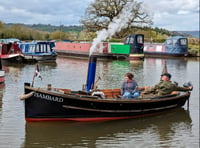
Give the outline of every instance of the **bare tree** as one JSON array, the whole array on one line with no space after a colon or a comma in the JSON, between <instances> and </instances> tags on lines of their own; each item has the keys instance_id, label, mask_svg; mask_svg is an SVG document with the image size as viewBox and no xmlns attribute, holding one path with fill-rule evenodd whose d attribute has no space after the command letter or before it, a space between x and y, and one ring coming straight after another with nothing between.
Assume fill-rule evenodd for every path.
<instances>
[{"instance_id":1,"label":"bare tree","mask_svg":"<svg viewBox=\"0 0 200 148\"><path fill-rule=\"evenodd\" d=\"M134 3L134 7L131 12L132 13L134 14L132 18L131 17L128 23L128 27L123 29L119 33L115 34L115 36L120 37L126 36L132 27L141 25L142 24L151 24L152 22L150 15L148 14L142 6L143 6L143 3L141 2L137 2L134 0L95 0L94 2L90 4L88 8L86 9L85 16L81 21L81 22L88 31L93 32L98 31L103 29L107 29L108 26L111 21L112 23L113 18L119 15L124 6L129 2Z\"/></svg>"}]
</instances>

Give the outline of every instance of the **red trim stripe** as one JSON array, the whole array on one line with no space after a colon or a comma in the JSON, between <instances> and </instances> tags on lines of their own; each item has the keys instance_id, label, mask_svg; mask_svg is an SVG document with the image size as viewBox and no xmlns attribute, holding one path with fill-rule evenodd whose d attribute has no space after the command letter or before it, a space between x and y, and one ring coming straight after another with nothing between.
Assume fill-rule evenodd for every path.
<instances>
[{"instance_id":1,"label":"red trim stripe","mask_svg":"<svg viewBox=\"0 0 200 148\"><path fill-rule=\"evenodd\" d=\"M161 113L159 112L157 113L148 114L142 115L133 116L123 117L99 117L83 118L26 118L24 119L28 122L32 122L47 121L75 121L84 122L99 121L107 121L112 120L127 119L134 118L138 118L142 117L155 115Z\"/></svg>"}]
</instances>

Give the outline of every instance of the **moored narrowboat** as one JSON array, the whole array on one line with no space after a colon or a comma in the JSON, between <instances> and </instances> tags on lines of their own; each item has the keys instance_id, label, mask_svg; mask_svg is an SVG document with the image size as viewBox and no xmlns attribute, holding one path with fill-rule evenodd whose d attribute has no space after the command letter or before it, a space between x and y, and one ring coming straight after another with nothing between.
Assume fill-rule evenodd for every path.
<instances>
[{"instance_id":1,"label":"moored narrowboat","mask_svg":"<svg viewBox=\"0 0 200 148\"><path fill-rule=\"evenodd\" d=\"M93 53L93 55L97 56L98 58L115 59L122 59L139 60L143 60L144 58L143 50L144 44L144 35L140 34L136 34L138 35L133 35L127 36L124 43L104 42L99 43L98 45L98 49L96 49ZM67 42L61 41L63 42L56 42L54 48L58 55L65 56L80 57L84 57L88 58L89 57L90 49L92 45L92 43L88 42Z\"/></svg>"},{"instance_id":2,"label":"moored narrowboat","mask_svg":"<svg viewBox=\"0 0 200 148\"><path fill-rule=\"evenodd\" d=\"M23 54L26 61L27 62L48 62L53 61L55 62L57 55L53 48L55 46L54 42L50 42L40 41L34 42L34 41L32 42L23 42L19 43L19 48L20 46L21 51Z\"/></svg>"},{"instance_id":3,"label":"moored narrowboat","mask_svg":"<svg viewBox=\"0 0 200 148\"><path fill-rule=\"evenodd\" d=\"M178 36L175 36L167 38L165 42L163 43L145 43L144 46L144 51L145 57L178 57L183 57L188 55L188 39L186 37Z\"/></svg>"},{"instance_id":4,"label":"moored narrowboat","mask_svg":"<svg viewBox=\"0 0 200 148\"><path fill-rule=\"evenodd\" d=\"M0 57L2 62L9 63L23 63L24 61L24 56L21 51L17 42L13 42L5 43L1 42L3 43L0 43Z\"/></svg>"},{"instance_id":5,"label":"moored narrowboat","mask_svg":"<svg viewBox=\"0 0 200 148\"><path fill-rule=\"evenodd\" d=\"M188 55L188 40L186 37L180 36L175 36L167 38L165 42L163 43L145 43L144 40L144 35L142 34L132 34L128 36L125 39L124 43L119 43L105 42L99 43L99 47L98 48L93 54L100 58L118 59L141 60L145 58L143 57L183 57ZM81 43L73 42L56 42L55 49L59 55L67 56L80 57L89 57L90 49L92 45L92 43L86 42L79 42Z\"/></svg>"}]
</instances>

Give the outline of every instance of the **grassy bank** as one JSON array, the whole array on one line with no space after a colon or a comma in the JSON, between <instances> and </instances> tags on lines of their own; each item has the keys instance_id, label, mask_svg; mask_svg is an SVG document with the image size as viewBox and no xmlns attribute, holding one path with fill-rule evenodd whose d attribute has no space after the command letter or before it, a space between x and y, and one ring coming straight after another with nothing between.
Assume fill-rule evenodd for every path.
<instances>
[{"instance_id":1,"label":"grassy bank","mask_svg":"<svg viewBox=\"0 0 200 148\"><path fill-rule=\"evenodd\" d=\"M188 38L189 43L188 46L189 50L189 54L193 56L200 56L200 39L196 38Z\"/></svg>"},{"instance_id":2,"label":"grassy bank","mask_svg":"<svg viewBox=\"0 0 200 148\"><path fill-rule=\"evenodd\" d=\"M193 56L200 56L200 46L198 45L189 44L189 54Z\"/></svg>"}]
</instances>

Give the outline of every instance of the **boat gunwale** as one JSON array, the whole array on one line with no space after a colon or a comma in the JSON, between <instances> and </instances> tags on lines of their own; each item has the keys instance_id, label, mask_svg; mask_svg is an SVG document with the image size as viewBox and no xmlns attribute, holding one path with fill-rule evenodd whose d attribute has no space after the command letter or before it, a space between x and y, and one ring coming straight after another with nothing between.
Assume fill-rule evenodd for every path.
<instances>
[{"instance_id":1,"label":"boat gunwale","mask_svg":"<svg viewBox=\"0 0 200 148\"><path fill-rule=\"evenodd\" d=\"M36 88L28 86L23 87L26 89L28 89L37 92L45 93L46 94L53 95L57 96L62 97L65 99L67 99L69 97L71 99L87 101L98 102L116 103L147 103L160 102L172 100L179 99L185 97L189 97L185 100L189 99L190 95L190 93L189 91L185 92L182 92L185 94L176 95L172 95L165 98L165 96L147 98L131 99L125 99L107 98L105 99L101 98L101 99L97 97L88 95L77 94L65 93L59 93L59 91L54 91L44 90L44 88L39 88L41 87Z\"/></svg>"}]
</instances>

